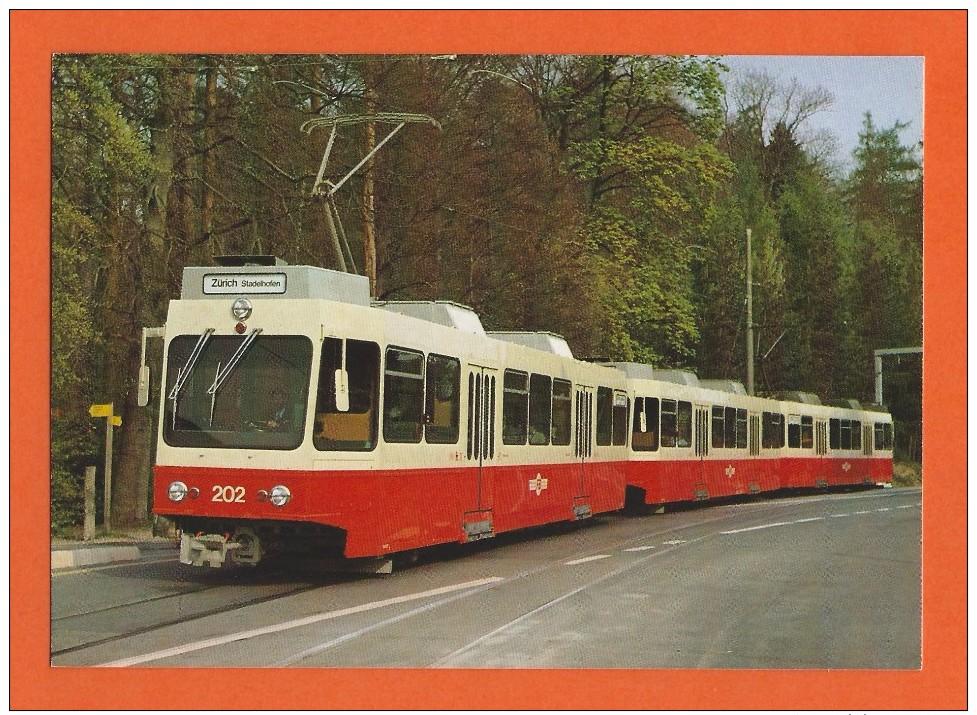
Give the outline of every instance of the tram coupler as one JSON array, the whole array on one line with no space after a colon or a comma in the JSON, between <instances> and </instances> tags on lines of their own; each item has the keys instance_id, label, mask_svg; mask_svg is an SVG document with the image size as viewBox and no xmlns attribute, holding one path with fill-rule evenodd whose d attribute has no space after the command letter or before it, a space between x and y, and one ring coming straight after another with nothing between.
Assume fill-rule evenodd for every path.
<instances>
[{"instance_id":1,"label":"tram coupler","mask_svg":"<svg viewBox=\"0 0 977 715\"><path fill-rule=\"evenodd\" d=\"M185 564L196 566L208 565L213 568L220 568L225 562L228 554L237 549L241 548L243 544L233 541L229 541L228 536L216 534L207 534L193 535L184 533L181 537L180 550L180 561Z\"/></svg>"}]
</instances>

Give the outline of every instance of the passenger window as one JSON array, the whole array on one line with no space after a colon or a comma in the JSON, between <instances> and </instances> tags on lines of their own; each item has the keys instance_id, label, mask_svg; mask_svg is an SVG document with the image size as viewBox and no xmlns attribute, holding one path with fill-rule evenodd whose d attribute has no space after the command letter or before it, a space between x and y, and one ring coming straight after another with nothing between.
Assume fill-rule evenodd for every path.
<instances>
[{"instance_id":1,"label":"passenger window","mask_svg":"<svg viewBox=\"0 0 977 715\"><path fill-rule=\"evenodd\" d=\"M805 416L801 416L801 447L807 449L812 449L814 444L813 429L813 417Z\"/></svg>"},{"instance_id":2,"label":"passenger window","mask_svg":"<svg viewBox=\"0 0 977 715\"><path fill-rule=\"evenodd\" d=\"M503 395L503 443L513 445L527 443L528 417L528 374L507 369L504 374Z\"/></svg>"},{"instance_id":3,"label":"passenger window","mask_svg":"<svg viewBox=\"0 0 977 715\"><path fill-rule=\"evenodd\" d=\"M551 424L552 394L552 378L543 375L534 374L530 376L529 410L529 443L533 445L544 445L549 444Z\"/></svg>"},{"instance_id":4,"label":"passenger window","mask_svg":"<svg viewBox=\"0 0 977 715\"><path fill-rule=\"evenodd\" d=\"M719 406L712 406L712 413L711 446L714 448L723 448L725 439L725 411L723 407Z\"/></svg>"},{"instance_id":5,"label":"passenger window","mask_svg":"<svg viewBox=\"0 0 977 715\"><path fill-rule=\"evenodd\" d=\"M569 445L571 440L571 382L563 380L555 379L553 383L552 424L552 444L563 446Z\"/></svg>"},{"instance_id":6,"label":"passenger window","mask_svg":"<svg viewBox=\"0 0 977 715\"><path fill-rule=\"evenodd\" d=\"M626 393L617 391L614 393L613 416L613 445L623 446L627 444L628 415L629 405L629 399Z\"/></svg>"},{"instance_id":7,"label":"passenger window","mask_svg":"<svg viewBox=\"0 0 977 715\"><path fill-rule=\"evenodd\" d=\"M692 422L693 412L691 402L679 401L677 404L676 427L676 435L675 446L680 447L692 447Z\"/></svg>"},{"instance_id":8,"label":"passenger window","mask_svg":"<svg viewBox=\"0 0 977 715\"><path fill-rule=\"evenodd\" d=\"M788 448L801 448L801 417L798 415L788 415L787 438Z\"/></svg>"},{"instance_id":9,"label":"passenger window","mask_svg":"<svg viewBox=\"0 0 977 715\"><path fill-rule=\"evenodd\" d=\"M736 409L736 442L735 444L737 448L745 449L747 446L748 437L747 426L747 411L744 409Z\"/></svg>"},{"instance_id":10,"label":"passenger window","mask_svg":"<svg viewBox=\"0 0 977 715\"><path fill-rule=\"evenodd\" d=\"M658 398L636 397L632 433L632 449L636 451L657 451L659 444L658 434L659 430L659 403Z\"/></svg>"},{"instance_id":11,"label":"passenger window","mask_svg":"<svg viewBox=\"0 0 977 715\"><path fill-rule=\"evenodd\" d=\"M613 392L610 388L602 387L597 387L597 415L596 444L599 446L606 446L612 444L613 420Z\"/></svg>"},{"instance_id":12,"label":"passenger window","mask_svg":"<svg viewBox=\"0 0 977 715\"><path fill-rule=\"evenodd\" d=\"M840 448L841 440L841 431L840 420L835 418L829 419L829 447L834 450Z\"/></svg>"},{"instance_id":13,"label":"passenger window","mask_svg":"<svg viewBox=\"0 0 977 715\"><path fill-rule=\"evenodd\" d=\"M427 360L427 380L425 414L425 438L428 443L443 444L456 444L459 436L460 396L460 361L454 358L430 353Z\"/></svg>"},{"instance_id":14,"label":"passenger window","mask_svg":"<svg viewBox=\"0 0 977 715\"><path fill-rule=\"evenodd\" d=\"M336 393L335 374L342 366L343 341L336 338L326 338L323 342L313 437L313 445L319 450L356 451L370 451L375 447L377 440L377 412L380 353L379 347L376 343L353 340L346 340L346 368L348 377L349 411L339 412L336 407Z\"/></svg>"},{"instance_id":15,"label":"passenger window","mask_svg":"<svg viewBox=\"0 0 977 715\"><path fill-rule=\"evenodd\" d=\"M776 449L784 447L784 430L783 415L777 413L763 412L762 446L765 448Z\"/></svg>"},{"instance_id":16,"label":"passenger window","mask_svg":"<svg viewBox=\"0 0 977 715\"><path fill-rule=\"evenodd\" d=\"M851 448L854 450L862 450L862 427L860 421L852 421L851 425L852 435L852 444Z\"/></svg>"},{"instance_id":17,"label":"passenger window","mask_svg":"<svg viewBox=\"0 0 977 715\"><path fill-rule=\"evenodd\" d=\"M736 446L737 442L736 429L737 429L736 412L736 408L725 408L725 447L732 448Z\"/></svg>"},{"instance_id":18,"label":"passenger window","mask_svg":"<svg viewBox=\"0 0 977 715\"><path fill-rule=\"evenodd\" d=\"M424 416L424 358L423 353L393 348L388 348L386 355L386 364L384 376L384 415L383 436L385 441L396 443L420 443Z\"/></svg>"}]
</instances>

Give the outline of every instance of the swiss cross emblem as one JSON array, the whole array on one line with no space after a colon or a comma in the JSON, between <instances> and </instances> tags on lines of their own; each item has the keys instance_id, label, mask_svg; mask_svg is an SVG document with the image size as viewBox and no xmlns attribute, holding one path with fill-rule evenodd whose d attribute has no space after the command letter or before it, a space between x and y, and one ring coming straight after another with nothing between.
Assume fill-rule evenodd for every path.
<instances>
[{"instance_id":1,"label":"swiss cross emblem","mask_svg":"<svg viewBox=\"0 0 977 715\"><path fill-rule=\"evenodd\" d=\"M851 464L848 462L846 462L842 464L842 469L846 472L848 472L851 468Z\"/></svg>"},{"instance_id":2,"label":"swiss cross emblem","mask_svg":"<svg viewBox=\"0 0 977 715\"><path fill-rule=\"evenodd\" d=\"M736 470L734 466L730 464L725 470L725 472L726 476L732 478L735 473Z\"/></svg>"},{"instance_id":3,"label":"swiss cross emblem","mask_svg":"<svg viewBox=\"0 0 977 715\"><path fill-rule=\"evenodd\" d=\"M541 477L541 474L537 474L536 477L528 482L529 490L539 496L540 496L543 490L547 489L548 485L548 479Z\"/></svg>"}]
</instances>

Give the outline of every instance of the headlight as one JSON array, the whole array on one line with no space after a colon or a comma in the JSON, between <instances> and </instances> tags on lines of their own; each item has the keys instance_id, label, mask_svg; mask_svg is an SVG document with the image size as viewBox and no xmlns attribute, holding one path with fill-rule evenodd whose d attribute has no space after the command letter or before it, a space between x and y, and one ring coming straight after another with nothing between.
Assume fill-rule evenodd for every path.
<instances>
[{"instance_id":1,"label":"headlight","mask_svg":"<svg viewBox=\"0 0 977 715\"><path fill-rule=\"evenodd\" d=\"M285 486L279 485L272 488L269 493L269 500L274 506L281 507L288 503L291 497L290 490Z\"/></svg>"},{"instance_id":2,"label":"headlight","mask_svg":"<svg viewBox=\"0 0 977 715\"><path fill-rule=\"evenodd\" d=\"M233 303L231 307L231 314L238 320L247 320L250 316L252 312L252 306L249 300L242 298L238 298Z\"/></svg>"},{"instance_id":3,"label":"headlight","mask_svg":"<svg viewBox=\"0 0 977 715\"><path fill-rule=\"evenodd\" d=\"M181 502L186 498L188 491L186 484L180 481L175 481L169 485L167 494L169 499L174 502Z\"/></svg>"}]
</instances>

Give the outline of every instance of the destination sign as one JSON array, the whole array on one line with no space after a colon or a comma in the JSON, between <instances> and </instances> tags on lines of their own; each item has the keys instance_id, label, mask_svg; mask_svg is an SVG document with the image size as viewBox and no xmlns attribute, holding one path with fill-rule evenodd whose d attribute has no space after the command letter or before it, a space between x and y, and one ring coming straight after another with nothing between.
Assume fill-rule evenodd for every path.
<instances>
[{"instance_id":1,"label":"destination sign","mask_svg":"<svg viewBox=\"0 0 977 715\"><path fill-rule=\"evenodd\" d=\"M221 273L219 274L205 274L203 280L203 293L209 295L234 294L284 294L286 290L286 273Z\"/></svg>"}]
</instances>

